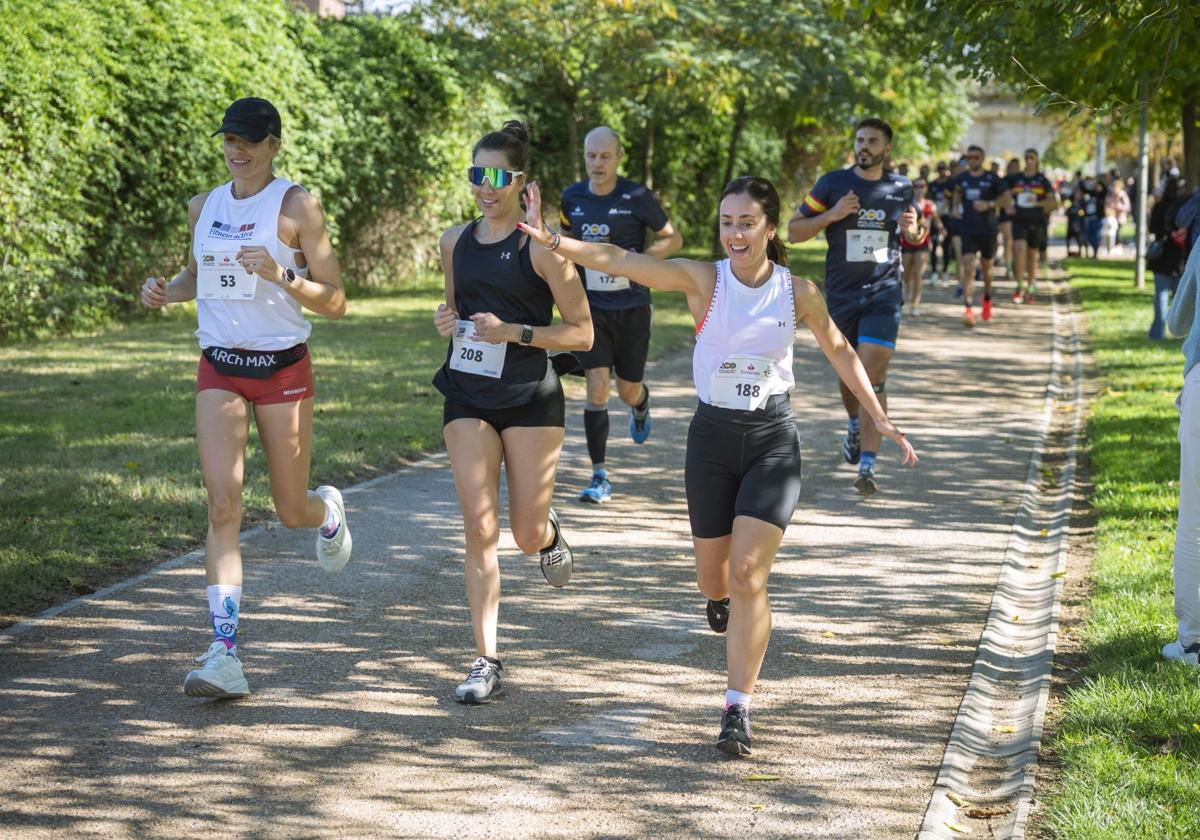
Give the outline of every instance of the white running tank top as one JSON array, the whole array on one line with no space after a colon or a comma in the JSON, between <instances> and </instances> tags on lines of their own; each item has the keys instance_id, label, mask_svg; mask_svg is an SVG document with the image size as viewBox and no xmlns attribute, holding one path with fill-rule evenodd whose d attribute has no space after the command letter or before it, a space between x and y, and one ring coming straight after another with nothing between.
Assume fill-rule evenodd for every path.
<instances>
[{"instance_id":1,"label":"white running tank top","mask_svg":"<svg viewBox=\"0 0 1200 840\"><path fill-rule=\"evenodd\" d=\"M774 265L772 276L761 286L751 289L733 276L727 259L716 263L716 281L708 312L698 328L693 358L693 377L699 400L710 405L743 410L757 410L771 395L789 392L794 387L793 352L795 313L791 273L785 266Z\"/></svg>"},{"instance_id":2,"label":"white running tank top","mask_svg":"<svg viewBox=\"0 0 1200 840\"><path fill-rule=\"evenodd\" d=\"M220 347L261 351L286 349L307 340L313 327L302 315L301 305L277 284L258 277L253 298L248 300L197 299L198 327L196 334L201 348ZM301 269L296 263L301 251L292 249L278 239L278 222L284 197L293 183L277 177L257 194L244 199L234 199L231 182L215 188L208 195L195 228L193 250L197 266L203 266L204 251L228 253L246 245L265 246L277 263L303 277L307 275L307 267ZM239 265L236 270L247 276Z\"/></svg>"}]
</instances>

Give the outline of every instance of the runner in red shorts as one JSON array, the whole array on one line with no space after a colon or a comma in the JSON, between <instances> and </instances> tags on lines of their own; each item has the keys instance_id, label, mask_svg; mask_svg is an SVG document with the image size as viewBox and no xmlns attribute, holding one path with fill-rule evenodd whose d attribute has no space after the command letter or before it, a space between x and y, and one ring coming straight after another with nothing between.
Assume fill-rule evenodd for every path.
<instances>
[{"instance_id":1,"label":"runner in red shorts","mask_svg":"<svg viewBox=\"0 0 1200 840\"><path fill-rule=\"evenodd\" d=\"M312 326L302 317L302 307L336 320L347 308L340 272L318 201L301 187L274 175L273 162L281 147L281 120L276 108L264 99L245 98L230 105L218 130L232 181L194 197L188 205L192 244L185 267L170 281L162 277L147 278L141 290L141 303L151 308L196 299L201 352L196 393L197 444L208 498L208 528L205 551L209 607L215 639L183 683L187 695L217 698L243 696L250 692L236 648L242 589L240 542L244 462L251 414L267 458L271 491L278 517L287 528L317 528L316 553L322 568L335 573L349 560L352 544L340 492L329 485L309 490L314 385L307 343Z\"/></svg>"}]
</instances>

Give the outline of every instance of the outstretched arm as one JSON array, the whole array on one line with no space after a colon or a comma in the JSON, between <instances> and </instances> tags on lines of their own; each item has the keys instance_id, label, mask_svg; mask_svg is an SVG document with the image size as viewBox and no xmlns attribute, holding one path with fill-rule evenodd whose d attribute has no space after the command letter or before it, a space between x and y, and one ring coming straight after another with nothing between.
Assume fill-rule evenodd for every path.
<instances>
[{"instance_id":1,"label":"outstretched arm","mask_svg":"<svg viewBox=\"0 0 1200 840\"><path fill-rule=\"evenodd\" d=\"M869 379L855 350L833 323L828 313L824 298L814 284L809 280L793 279L793 293L797 323L802 322L811 330L821 349L840 378L869 412L881 434L897 443L901 450L903 465L914 466L918 460L915 450L902 433L891 423L874 392Z\"/></svg>"},{"instance_id":2,"label":"outstretched arm","mask_svg":"<svg viewBox=\"0 0 1200 840\"><path fill-rule=\"evenodd\" d=\"M626 277L646 287L666 291L676 291L694 294L705 279L712 274L712 264L680 259L664 261L649 255L628 251L612 244L584 242L552 233L545 228L541 215L540 190L536 182L529 185L526 195L526 223L518 223L518 228L540 244L568 260L616 276Z\"/></svg>"}]
</instances>

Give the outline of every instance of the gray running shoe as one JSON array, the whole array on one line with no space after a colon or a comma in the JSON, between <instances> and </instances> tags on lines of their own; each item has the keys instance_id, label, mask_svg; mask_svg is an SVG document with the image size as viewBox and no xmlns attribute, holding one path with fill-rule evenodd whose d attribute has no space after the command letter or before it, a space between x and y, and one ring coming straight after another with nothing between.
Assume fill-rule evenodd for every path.
<instances>
[{"instance_id":1,"label":"gray running shoe","mask_svg":"<svg viewBox=\"0 0 1200 840\"><path fill-rule=\"evenodd\" d=\"M557 588L563 588L569 581L573 571L573 554L569 546L562 536L557 515L552 507L548 515L555 532L555 538L552 544L540 551L540 565L544 576L551 585Z\"/></svg>"},{"instance_id":2,"label":"gray running shoe","mask_svg":"<svg viewBox=\"0 0 1200 840\"><path fill-rule=\"evenodd\" d=\"M459 702L467 704L485 704L502 693L503 687L502 681L503 667L499 662L494 662L484 657L477 657L465 681L456 688L455 695Z\"/></svg>"},{"instance_id":3,"label":"gray running shoe","mask_svg":"<svg viewBox=\"0 0 1200 840\"><path fill-rule=\"evenodd\" d=\"M864 496L872 496L878 489L878 485L875 476L875 472L873 467L860 468L859 474L854 484L854 486L858 493Z\"/></svg>"}]
</instances>

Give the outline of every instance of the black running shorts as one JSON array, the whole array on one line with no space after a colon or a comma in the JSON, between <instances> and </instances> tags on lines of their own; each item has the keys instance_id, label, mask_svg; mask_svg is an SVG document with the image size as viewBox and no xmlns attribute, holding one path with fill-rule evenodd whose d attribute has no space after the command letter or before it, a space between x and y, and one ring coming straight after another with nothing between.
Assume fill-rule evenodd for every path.
<instances>
[{"instance_id":1,"label":"black running shorts","mask_svg":"<svg viewBox=\"0 0 1200 840\"><path fill-rule=\"evenodd\" d=\"M1030 249L1041 250L1045 248L1048 243L1048 227L1046 222L1022 222L1018 219L1013 226L1013 235L1015 240L1024 240Z\"/></svg>"},{"instance_id":2,"label":"black running shorts","mask_svg":"<svg viewBox=\"0 0 1200 840\"><path fill-rule=\"evenodd\" d=\"M731 534L735 516L747 516L767 522L785 531L798 503L801 485L801 456L800 443L787 394L774 396L764 408L754 412L717 408L700 402L689 427L685 464L685 487L692 536L699 538L718 538Z\"/></svg>"},{"instance_id":3,"label":"black running shorts","mask_svg":"<svg viewBox=\"0 0 1200 840\"><path fill-rule=\"evenodd\" d=\"M614 368L617 376L627 382L641 382L644 378L651 328L651 309L648 305L626 309L608 310L591 308L594 342L591 350L575 353L585 369Z\"/></svg>"},{"instance_id":4,"label":"black running shorts","mask_svg":"<svg viewBox=\"0 0 1200 840\"><path fill-rule=\"evenodd\" d=\"M549 368L547 374L539 384L532 398L528 403L506 408L491 408L471 406L449 400L444 403L443 426L460 419L479 419L489 424L499 433L510 427L565 427L565 399L559 376Z\"/></svg>"},{"instance_id":5,"label":"black running shorts","mask_svg":"<svg viewBox=\"0 0 1200 840\"><path fill-rule=\"evenodd\" d=\"M961 238L962 246L961 250L964 255L978 253L981 259L990 260L994 258L996 247L996 232L985 234L962 234Z\"/></svg>"}]
</instances>

